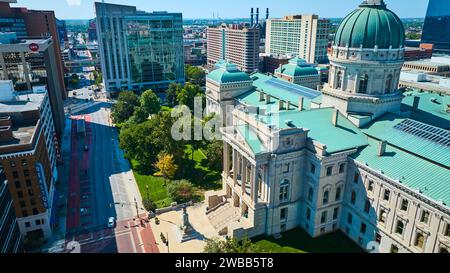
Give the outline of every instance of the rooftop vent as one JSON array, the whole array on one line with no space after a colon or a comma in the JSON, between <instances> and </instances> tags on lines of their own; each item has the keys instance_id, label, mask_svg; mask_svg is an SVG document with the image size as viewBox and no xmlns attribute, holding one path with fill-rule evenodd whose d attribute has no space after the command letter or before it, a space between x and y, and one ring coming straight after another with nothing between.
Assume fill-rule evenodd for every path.
<instances>
[{"instance_id":1,"label":"rooftop vent","mask_svg":"<svg viewBox=\"0 0 450 273\"><path fill-rule=\"evenodd\" d=\"M378 145L378 151L377 155L379 156L383 156L385 154L386 150L387 143L384 139L383 141L380 141Z\"/></svg>"}]
</instances>

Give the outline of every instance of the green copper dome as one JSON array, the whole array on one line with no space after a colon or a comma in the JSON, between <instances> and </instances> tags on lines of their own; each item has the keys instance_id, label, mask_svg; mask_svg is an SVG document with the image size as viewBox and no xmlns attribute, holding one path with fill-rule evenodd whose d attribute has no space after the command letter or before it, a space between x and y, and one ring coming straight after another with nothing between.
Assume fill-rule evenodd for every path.
<instances>
[{"instance_id":1,"label":"green copper dome","mask_svg":"<svg viewBox=\"0 0 450 273\"><path fill-rule=\"evenodd\" d=\"M215 66L217 69L211 72L207 75L207 78L212 80L218 83L230 83L247 81L251 81L251 79L249 75L244 72L241 72L236 65L231 63L227 61L222 60L218 62L217 62Z\"/></svg>"},{"instance_id":2,"label":"green copper dome","mask_svg":"<svg viewBox=\"0 0 450 273\"><path fill-rule=\"evenodd\" d=\"M310 64L306 63L305 59L295 58L290 60L288 64L283 65L275 70L275 72L292 77L297 77L314 76L318 75L318 72L315 67L314 67Z\"/></svg>"},{"instance_id":3,"label":"green copper dome","mask_svg":"<svg viewBox=\"0 0 450 273\"><path fill-rule=\"evenodd\" d=\"M404 46L405 34L404 28L402 22L396 14L386 8L386 6L382 0L366 0L354 11L345 18L339 26L335 36L334 45L345 47L358 48L362 45L363 48L373 48L377 45L379 49L389 49L390 45L393 48L399 48Z\"/></svg>"}]
</instances>

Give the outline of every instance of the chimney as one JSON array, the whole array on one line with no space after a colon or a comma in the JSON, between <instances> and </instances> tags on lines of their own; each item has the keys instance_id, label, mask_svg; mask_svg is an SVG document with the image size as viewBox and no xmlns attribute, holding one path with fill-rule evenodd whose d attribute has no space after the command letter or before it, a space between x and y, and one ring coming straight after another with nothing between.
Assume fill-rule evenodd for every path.
<instances>
[{"instance_id":1,"label":"chimney","mask_svg":"<svg viewBox=\"0 0 450 273\"><path fill-rule=\"evenodd\" d=\"M270 19L269 18L269 8L266 8L266 20Z\"/></svg>"},{"instance_id":2,"label":"chimney","mask_svg":"<svg viewBox=\"0 0 450 273\"><path fill-rule=\"evenodd\" d=\"M251 8L251 19L250 26L253 26L254 20L254 10L255 9Z\"/></svg>"},{"instance_id":3,"label":"chimney","mask_svg":"<svg viewBox=\"0 0 450 273\"><path fill-rule=\"evenodd\" d=\"M420 97L418 96L414 96L413 104L412 108L413 106L413 111L418 110L419 103L420 101Z\"/></svg>"},{"instance_id":4,"label":"chimney","mask_svg":"<svg viewBox=\"0 0 450 273\"><path fill-rule=\"evenodd\" d=\"M287 101L286 104L286 110L290 110L290 101Z\"/></svg>"},{"instance_id":5,"label":"chimney","mask_svg":"<svg viewBox=\"0 0 450 273\"><path fill-rule=\"evenodd\" d=\"M385 154L386 150L387 143L384 139L383 141L380 141L378 145L378 156L383 156Z\"/></svg>"},{"instance_id":6,"label":"chimney","mask_svg":"<svg viewBox=\"0 0 450 273\"><path fill-rule=\"evenodd\" d=\"M270 95L266 94L265 96L266 104L269 104L270 102Z\"/></svg>"},{"instance_id":7,"label":"chimney","mask_svg":"<svg viewBox=\"0 0 450 273\"><path fill-rule=\"evenodd\" d=\"M278 101L278 106L279 110L283 110L284 108L284 102L281 100Z\"/></svg>"},{"instance_id":8,"label":"chimney","mask_svg":"<svg viewBox=\"0 0 450 273\"><path fill-rule=\"evenodd\" d=\"M336 109L333 113L332 118L332 122L333 126L337 126L339 113L339 110Z\"/></svg>"},{"instance_id":9,"label":"chimney","mask_svg":"<svg viewBox=\"0 0 450 273\"><path fill-rule=\"evenodd\" d=\"M255 25L259 23L259 8L257 8L256 11L256 20Z\"/></svg>"},{"instance_id":10,"label":"chimney","mask_svg":"<svg viewBox=\"0 0 450 273\"><path fill-rule=\"evenodd\" d=\"M304 110L303 109L304 98L302 97L300 97L298 106L298 110L300 111Z\"/></svg>"},{"instance_id":11,"label":"chimney","mask_svg":"<svg viewBox=\"0 0 450 273\"><path fill-rule=\"evenodd\" d=\"M259 92L259 101L264 101L264 94L265 96L264 92Z\"/></svg>"}]
</instances>

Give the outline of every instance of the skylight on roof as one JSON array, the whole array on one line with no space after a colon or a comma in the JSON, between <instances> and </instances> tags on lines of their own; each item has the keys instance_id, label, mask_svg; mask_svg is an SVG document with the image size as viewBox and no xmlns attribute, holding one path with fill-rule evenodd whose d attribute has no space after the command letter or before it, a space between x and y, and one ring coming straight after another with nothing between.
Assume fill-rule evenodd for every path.
<instances>
[{"instance_id":1,"label":"skylight on roof","mask_svg":"<svg viewBox=\"0 0 450 273\"><path fill-rule=\"evenodd\" d=\"M280 88L295 94L298 95L302 96L306 98L311 99L318 97L321 93L315 90L305 87L299 85L293 84L274 78L271 79L266 81L266 83L275 87Z\"/></svg>"},{"instance_id":2,"label":"skylight on roof","mask_svg":"<svg viewBox=\"0 0 450 273\"><path fill-rule=\"evenodd\" d=\"M396 129L415 136L423 138L436 143L442 145L446 147L450 147L450 131L436 127L410 119L407 119L393 127Z\"/></svg>"}]
</instances>

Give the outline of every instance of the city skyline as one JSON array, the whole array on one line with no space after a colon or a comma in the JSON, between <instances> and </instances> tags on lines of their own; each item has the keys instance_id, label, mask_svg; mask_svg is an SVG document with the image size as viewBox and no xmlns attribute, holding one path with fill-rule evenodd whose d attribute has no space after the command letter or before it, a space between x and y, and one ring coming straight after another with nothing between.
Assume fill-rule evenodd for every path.
<instances>
[{"instance_id":1,"label":"city skyline","mask_svg":"<svg viewBox=\"0 0 450 273\"><path fill-rule=\"evenodd\" d=\"M300 6L296 0L283 0L284 5L274 5L274 3L268 0L249 0L244 4L236 0L232 0L228 1L222 5L208 5L208 0L196 0L194 5L193 3L180 0L166 1L159 1L149 4L142 0L129 0L126 5L137 6L138 9L147 11L164 10L175 12L182 12L185 19L198 19L213 18L213 13L216 18L219 17L223 19L242 18L249 17L250 7L259 8L263 14L266 8L270 8L271 18L279 18L285 15L314 13L327 18L339 18L343 17L354 9L363 0L348 0L346 6L334 0L324 0L319 2L312 0L304 0ZM94 4L95 0L50 0L42 1L18 0L18 3L12 5L19 7L26 7L30 9L35 9L54 10L57 17L61 19L90 19L95 17L94 8ZM405 0L388 0L386 3L389 9L393 10L400 18L424 18L428 2L424 0L412 0L408 1L408 9L404 9ZM109 0L105 3L112 3L117 4L124 3L119 0ZM236 6L229 2L234 2L241 7L237 11Z\"/></svg>"}]
</instances>

